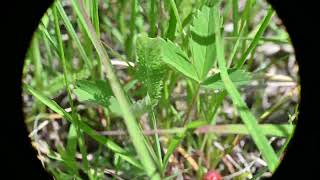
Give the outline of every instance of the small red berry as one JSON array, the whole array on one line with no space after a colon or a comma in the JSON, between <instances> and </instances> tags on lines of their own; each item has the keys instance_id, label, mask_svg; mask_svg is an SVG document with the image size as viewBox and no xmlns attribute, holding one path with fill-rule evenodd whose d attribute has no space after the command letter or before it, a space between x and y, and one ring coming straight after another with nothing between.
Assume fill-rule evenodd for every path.
<instances>
[{"instance_id":1,"label":"small red berry","mask_svg":"<svg viewBox=\"0 0 320 180\"><path fill-rule=\"evenodd\" d=\"M211 170L212 171L208 171L203 177L203 180L221 180L222 178L220 174L219 173L219 172Z\"/></svg>"}]
</instances>

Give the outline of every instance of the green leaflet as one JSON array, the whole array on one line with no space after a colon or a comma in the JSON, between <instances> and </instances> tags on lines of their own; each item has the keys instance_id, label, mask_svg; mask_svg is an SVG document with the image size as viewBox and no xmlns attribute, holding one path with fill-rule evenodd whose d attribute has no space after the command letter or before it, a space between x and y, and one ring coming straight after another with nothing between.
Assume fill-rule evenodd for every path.
<instances>
[{"instance_id":1,"label":"green leaflet","mask_svg":"<svg viewBox=\"0 0 320 180\"><path fill-rule=\"evenodd\" d=\"M109 104L109 99L112 95L112 91L110 86L106 81L102 80L89 81L85 80L80 80L75 84L77 84L77 88L73 90L78 97L80 102L81 101L85 101L90 102L97 103L103 106L107 107Z\"/></svg>"},{"instance_id":2,"label":"green leaflet","mask_svg":"<svg viewBox=\"0 0 320 180\"><path fill-rule=\"evenodd\" d=\"M176 45L171 41L169 40L166 41L160 37L159 42L161 46L161 50L162 60L170 66L183 74L188 77L198 82L200 82L195 69L193 65L188 61L188 56Z\"/></svg>"},{"instance_id":3,"label":"green leaflet","mask_svg":"<svg viewBox=\"0 0 320 180\"><path fill-rule=\"evenodd\" d=\"M98 80L92 81L84 80L80 80L76 82L77 86L74 90L74 92L79 99L80 102L85 102L98 104L110 110L113 116L122 116L121 106L119 104L117 100L113 95L110 85L104 80ZM151 103L146 100L146 98L137 101L132 104L130 108L136 117L139 117L144 113L148 111L148 108L153 107L157 104L157 100L152 100Z\"/></svg>"},{"instance_id":4,"label":"green leaflet","mask_svg":"<svg viewBox=\"0 0 320 180\"><path fill-rule=\"evenodd\" d=\"M240 69L228 69L228 73L231 80L234 84L235 86L239 86L246 85L249 83L252 78L250 73ZM203 88L204 87L210 89L214 89L221 90L225 89L225 86L222 80L221 79L220 73L216 73L216 74L208 78L201 84Z\"/></svg>"},{"instance_id":5,"label":"green leaflet","mask_svg":"<svg viewBox=\"0 0 320 180\"><path fill-rule=\"evenodd\" d=\"M182 50L170 40L165 40L160 38L162 60L173 68L180 72L186 76L198 82L200 82L206 78L208 72L212 66L214 62L216 54L215 51L214 25L213 18L213 7L204 6L201 11L197 11L197 14L190 29L191 33L190 43L189 43L192 54L192 58L189 58L186 53ZM192 59L192 62L189 60Z\"/></svg>"},{"instance_id":6,"label":"green leaflet","mask_svg":"<svg viewBox=\"0 0 320 180\"><path fill-rule=\"evenodd\" d=\"M164 74L165 72L165 65L161 59L161 48L159 43L157 43L157 38L149 38L145 36L138 36L136 43L136 50L138 58L136 73L137 79L142 82L143 86L146 90L148 95L150 96L151 100L155 100L160 98Z\"/></svg>"},{"instance_id":7,"label":"green leaflet","mask_svg":"<svg viewBox=\"0 0 320 180\"><path fill-rule=\"evenodd\" d=\"M190 28L191 33L190 46L193 58L193 64L197 72L199 79L202 80L205 78L209 70L212 66L215 60L216 53L215 52L215 44L214 29L215 23L214 25L213 17L214 13L213 12L214 8L212 7L204 6L200 11L198 10L192 25Z\"/></svg>"}]
</instances>

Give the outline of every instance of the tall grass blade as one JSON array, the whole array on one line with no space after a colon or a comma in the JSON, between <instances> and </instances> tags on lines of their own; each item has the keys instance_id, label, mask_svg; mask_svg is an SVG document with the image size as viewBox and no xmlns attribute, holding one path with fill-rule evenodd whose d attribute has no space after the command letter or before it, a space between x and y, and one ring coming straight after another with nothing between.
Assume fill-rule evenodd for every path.
<instances>
[{"instance_id":1,"label":"tall grass blade","mask_svg":"<svg viewBox=\"0 0 320 180\"><path fill-rule=\"evenodd\" d=\"M274 150L268 142L267 138L262 134L257 121L255 117L251 113L243 99L242 99L240 94L231 80L229 76L227 71L226 64L224 56L224 50L223 43L221 35L220 26L220 17L219 10L217 6L215 6L215 25L216 23L215 30L216 39L217 45L216 43L218 63L221 75L221 78L229 95L230 95L235 107L239 110L241 118L247 127L250 134L258 148L261 152L263 157L266 161L271 172L275 170L278 165L279 161L277 156L274 151Z\"/></svg>"}]
</instances>

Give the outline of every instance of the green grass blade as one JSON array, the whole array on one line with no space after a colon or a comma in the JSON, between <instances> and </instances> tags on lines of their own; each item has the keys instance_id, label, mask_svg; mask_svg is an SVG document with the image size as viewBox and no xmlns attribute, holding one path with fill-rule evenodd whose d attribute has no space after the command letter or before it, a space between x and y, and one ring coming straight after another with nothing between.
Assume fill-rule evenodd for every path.
<instances>
[{"instance_id":1,"label":"green grass blade","mask_svg":"<svg viewBox=\"0 0 320 180\"><path fill-rule=\"evenodd\" d=\"M221 78L224 83L225 87L233 102L235 106L239 111L242 119L249 131L251 136L258 148L261 152L263 157L266 161L270 170L273 172L278 165L279 161L277 156L274 150L268 142L267 138L262 134L257 121L255 117L251 113L243 99L242 99L240 94L237 90L235 86L230 79L227 71L226 64L224 56L224 51L223 42L221 36L220 26L215 26L216 42L217 53L219 69L221 74ZM215 19L216 25L220 23L220 16L217 5L216 7L215 14Z\"/></svg>"},{"instance_id":2,"label":"green grass blade","mask_svg":"<svg viewBox=\"0 0 320 180\"><path fill-rule=\"evenodd\" d=\"M254 38L251 43L247 49L242 55L238 62L237 63L236 68L240 68L244 64L246 59L250 53L251 53L253 49L255 49L258 44L259 41L268 25L274 13L274 12L272 8L273 7L269 7L267 14L263 20L263 21L256 34L254 37Z\"/></svg>"},{"instance_id":3,"label":"green grass blade","mask_svg":"<svg viewBox=\"0 0 320 180\"><path fill-rule=\"evenodd\" d=\"M238 50L240 46L241 38L245 31L244 32L244 28L243 27L240 31L239 36L237 38L236 42L233 47L232 51L230 55L227 63L227 67L230 67L232 63L236 57ZM244 26L246 25L245 23Z\"/></svg>"},{"instance_id":4,"label":"green grass blade","mask_svg":"<svg viewBox=\"0 0 320 180\"><path fill-rule=\"evenodd\" d=\"M88 56L87 55L84 49L84 48L81 43L79 38L74 29L62 6L60 2L58 1L57 0L56 6L60 16L61 17L64 24L69 34L75 43L77 47L82 58L90 70L91 68L92 70L92 63Z\"/></svg>"},{"instance_id":5,"label":"green grass blade","mask_svg":"<svg viewBox=\"0 0 320 180\"><path fill-rule=\"evenodd\" d=\"M196 129L195 132L196 134L207 133L213 132L217 134L237 134L250 135L250 132L246 126L241 124L229 124L227 125L216 125L214 126L210 125L206 126L202 126ZM258 125L261 130L262 134L266 136L275 137L288 137L293 131L295 127L294 125L288 124L275 125L273 124L260 124L262 125Z\"/></svg>"},{"instance_id":6,"label":"green grass blade","mask_svg":"<svg viewBox=\"0 0 320 180\"><path fill-rule=\"evenodd\" d=\"M50 43L54 48L55 52L58 52L57 44L56 43L51 36L47 29L41 24L39 25L39 29L47 39L47 41L48 39Z\"/></svg>"},{"instance_id":7,"label":"green grass blade","mask_svg":"<svg viewBox=\"0 0 320 180\"><path fill-rule=\"evenodd\" d=\"M35 71L34 69L35 76L34 74L37 88L42 89L43 87L43 81L42 77L43 69L41 60L40 49L39 45L38 34L36 33L33 40L32 41L32 57L33 63L35 66Z\"/></svg>"},{"instance_id":8,"label":"green grass blade","mask_svg":"<svg viewBox=\"0 0 320 180\"><path fill-rule=\"evenodd\" d=\"M75 157L77 144L77 133L76 128L74 124L71 124L69 128L67 144L67 148L66 146L67 151L70 155L71 157Z\"/></svg>"},{"instance_id":9,"label":"green grass blade","mask_svg":"<svg viewBox=\"0 0 320 180\"><path fill-rule=\"evenodd\" d=\"M156 37L157 33L157 9L156 0L150 0L150 4L149 17L149 21L150 27L149 36L152 37Z\"/></svg>"},{"instance_id":10,"label":"green grass blade","mask_svg":"<svg viewBox=\"0 0 320 180\"><path fill-rule=\"evenodd\" d=\"M52 75L51 74L55 75L56 73L56 71L52 68L53 66L52 67L53 58L53 54L51 46L49 41L43 33L42 34L42 38L44 43L45 49L47 53L46 52L46 57L48 61L49 66L48 67L48 74Z\"/></svg>"},{"instance_id":11,"label":"green grass blade","mask_svg":"<svg viewBox=\"0 0 320 180\"><path fill-rule=\"evenodd\" d=\"M138 11L138 0L131 0L131 10L130 25L129 29L130 31L127 36L125 43L125 47L128 59L136 59L133 57L135 57L134 39L136 35L136 23Z\"/></svg>"},{"instance_id":12,"label":"green grass blade","mask_svg":"<svg viewBox=\"0 0 320 180\"><path fill-rule=\"evenodd\" d=\"M91 9L91 14L93 25L96 31L98 37L100 37L100 30L99 15L99 0L92 0Z\"/></svg>"},{"instance_id":13,"label":"green grass blade","mask_svg":"<svg viewBox=\"0 0 320 180\"><path fill-rule=\"evenodd\" d=\"M239 12L238 7L239 9L238 0L232 0L232 15L233 19L232 17L233 23L233 35L236 36L238 35L238 30L239 16Z\"/></svg>"},{"instance_id":14,"label":"green grass blade","mask_svg":"<svg viewBox=\"0 0 320 180\"><path fill-rule=\"evenodd\" d=\"M176 20L177 20L178 26L180 33L184 32L183 31L182 23L180 18L179 15L178 10L176 5L175 0L170 0L170 5L172 9Z\"/></svg>"},{"instance_id":15,"label":"green grass blade","mask_svg":"<svg viewBox=\"0 0 320 180\"><path fill-rule=\"evenodd\" d=\"M174 14L174 12L171 8L169 15L170 19L169 20L169 24L166 32L166 36L165 36L166 38L172 40L172 42L175 38L176 31L177 21L177 20Z\"/></svg>"},{"instance_id":16,"label":"green grass blade","mask_svg":"<svg viewBox=\"0 0 320 180\"><path fill-rule=\"evenodd\" d=\"M185 138L186 134L187 131L185 129L184 131L180 133L175 135L175 136L170 139L168 147L163 159L163 166L164 170L166 168L170 157L181 142L184 138Z\"/></svg>"}]
</instances>

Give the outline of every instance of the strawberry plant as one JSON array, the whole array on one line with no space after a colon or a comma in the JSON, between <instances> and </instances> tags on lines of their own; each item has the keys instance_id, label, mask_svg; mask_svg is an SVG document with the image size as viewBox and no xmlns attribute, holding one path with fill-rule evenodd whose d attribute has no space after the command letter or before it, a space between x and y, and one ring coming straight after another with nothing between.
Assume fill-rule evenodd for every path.
<instances>
[{"instance_id":1,"label":"strawberry plant","mask_svg":"<svg viewBox=\"0 0 320 180\"><path fill-rule=\"evenodd\" d=\"M261 177L266 174L275 172L284 154L284 150L293 133L298 112L299 87L297 73L298 69L295 63L288 36L276 17L273 9L264 2L253 0L152 0L148 1L136 0L127 1L119 0L72 0L70 1L56 1L43 17L35 34L28 53L23 74L26 122L40 157L50 172L58 179L103 179L110 177L117 179L209 179Z\"/></svg>"}]
</instances>

